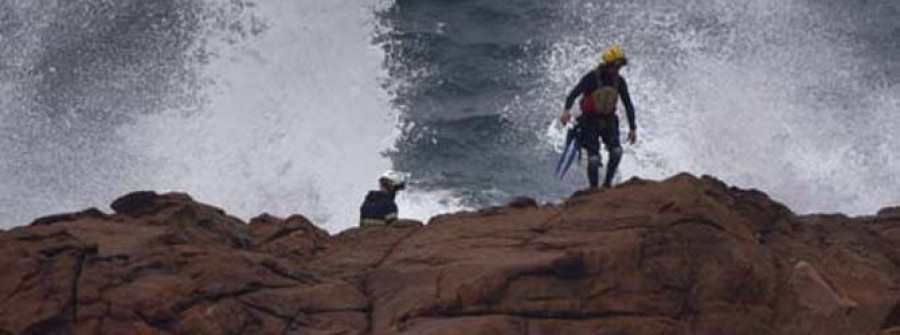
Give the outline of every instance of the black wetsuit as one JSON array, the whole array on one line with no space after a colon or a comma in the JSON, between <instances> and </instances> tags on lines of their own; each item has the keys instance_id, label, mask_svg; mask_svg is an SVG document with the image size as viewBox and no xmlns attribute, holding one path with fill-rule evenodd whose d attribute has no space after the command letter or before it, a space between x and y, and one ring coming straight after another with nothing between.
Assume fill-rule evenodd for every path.
<instances>
[{"instance_id":1,"label":"black wetsuit","mask_svg":"<svg viewBox=\"0 0 900 335\"><path fill-rule=\"evenodd\" d=\"M588 177L591 187L597 187L599 178L600 156L599 152L600 148L599 138L601 138L610 156L608 161L606 174L603 185L609 187L617 169L622 153L619 128L619 119L616 113L606 116L602 116L592 111L582 111L582 115L577 118L580 143L588 153L589 158L588 171ZM602 75L598 79L598 73L602 73L602 68L586 74L569 94L565 103L565 110L570 110L576 99L596 90L599 85L615 85L618 91L626 110L626 115L630 130L636 130L634 105L633 106L625 79L620 76L610 76Z\"/></svg>"},{"instance_id":2,"label":"black wetsuit","mask_svg":"<svg viewBox=\"0 0 900 335\"><path fill-rule=\"evenodd\" d=\"M384 191L370 191L367 195L363 203L360 208L361 217L360 226L382 226L390 224L396 221L398 217L398 208L395 202L395 197L396 193L392 193Z\"/></svg>"}]
</instances>

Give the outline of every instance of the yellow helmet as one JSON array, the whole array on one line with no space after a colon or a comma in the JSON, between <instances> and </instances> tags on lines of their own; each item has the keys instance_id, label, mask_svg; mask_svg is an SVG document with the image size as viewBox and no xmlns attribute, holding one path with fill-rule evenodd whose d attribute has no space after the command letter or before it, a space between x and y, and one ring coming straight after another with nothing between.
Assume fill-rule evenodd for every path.
<instances>
[{"instance_id":1,"label":"yellow helmet","mask_svg":"<svg viewBox=\"0 0 900 335\"><path fill-rule=\"evenodd\" d=\"M602 54L602 59L604 64L610 64L625 65L627 62L624 51L620 45L616 45L611 48Z\"/></svg>"}]
</instances>

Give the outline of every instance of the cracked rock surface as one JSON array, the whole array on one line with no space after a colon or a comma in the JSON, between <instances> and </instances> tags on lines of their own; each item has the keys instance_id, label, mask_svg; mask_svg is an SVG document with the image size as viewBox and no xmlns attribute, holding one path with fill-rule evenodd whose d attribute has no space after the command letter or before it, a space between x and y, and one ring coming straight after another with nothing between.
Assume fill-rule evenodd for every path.
<instances>
[{"instance_id":1,"label":"cracked rock surface","mask_svg":"<svg viewBox=\"0 0 900 335\"><path fill-rule=\"evenodd\" d=\"M873 216L852 218L840 215L797 215L758 191L735 189L712 178L682 174L660 182L632 180L613 190L582 192L558 205L514 205L434 217L426 225L408 221L391 227L353 228L332 236L300 215L284 218L262 215L247 223L183 194L132 193L114 201L112 215L95 209L44 217L27 226L0 232L0 334L56 333L115 334L749 334L900 334L900 219L890 207Z\"/></svg>"}]
</instances>

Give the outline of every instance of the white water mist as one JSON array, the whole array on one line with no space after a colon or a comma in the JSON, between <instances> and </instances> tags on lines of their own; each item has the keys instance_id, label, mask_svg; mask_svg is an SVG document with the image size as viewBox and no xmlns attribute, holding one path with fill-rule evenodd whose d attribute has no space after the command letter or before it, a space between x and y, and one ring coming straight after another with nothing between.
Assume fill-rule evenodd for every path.
<instances>
[{"instance_id":1,"label":"white water mist","mask_svg":"<svg viewBox=\"0 0 900 335\"><path fill-rule=\"evenodd\" d=\"M171 20L187 20L183 26L152 33L140 31L120 39L123 46L140 39L160 36L159 46L166 46L178 36L191 36L194 45L184 52L189 62L165 63L167 56L176 59L184 55L164 54L171 49L155 48L160 60L152 64L164 73L165 67L184 67L162 85L148 88L124 81L123 74L136 79L153 75L154 71L136 73L128 64L108 78L91 74L97 86L83 89L87 83L50 83L72 92L70 101L84 101L87 108L70 108L66 102L43 114L29 110L26 103L45 100L50 92L30 89L41 82L23 70L12 87L0 86L2 108L18 103L18 112L3 111L4 119L17 121L8 131L14 136L0 139L0 150L17 164L3 164L2 176L9 184L2 197L11 205L2 207L7 226L24 223L36 216L105 205L124 193L140 189L187 192L200 201L212 204L244 219L266 212L277 215L303 214L333 232L358 224L359 204L368 190L376 188L378 176L393 165L382 153L392 148L398 136L398 114L384 85L383 50L374 41L377 24L376 13L391 4L381 1L355 0L319 1L240 1L208 0L197 3L164 2L141 5L171 16L162 18L127 12L127 4L109 6L87 2L51 4L36 9L14 4L22 15L75 12L86 10L109 10L111 15L87 15L88 26L115 29L124 16L151 22L145 28L153 31ZM36 27L19 30L47 43L34 46L31 59L40 59L61 47L54 42L92 41L94 30L46 32L42 15L32 15L21 20ZM420 219L453 208L441 194L413 190L400 198L401 216ZM129 98L161 102L139 113L117 95L102 95L112 89L130 89ZM69 64L78 57L62 54L57 57L65 65L73 65L72 73L88 70L105 75L107 64ZM95 128L88 121L97 105L125 116L121 119L103 120ZM39 135L18 142L14 139L33 133L58 132L69 128L72 133L38 143ZM110 49L102 55L114 61L127 50ZM162 103L178 92L187 98L179 103ZM71 122L78 127L67 127L59 122Z\"/></svg>"},{"instance_id":2,"label":"white water mist","mask_svg":"<svg viewBox=\"0 0 900 335\"><path fill-rule=\"evenodd\" d=\"M650 1L634 3L571 1L567 7L575 23L545 57L543 65L550 79L543 96L558 102L587 70L595 65L603 49L621 42L632 60L624 72L637 107L640 143L635 147L626 146L626 155L619 171L622 177L662 178L681 171L714 175L738 186L763 189L800 212L843 212L853 214L872 213L882 206L900 203L900 182L895 173L900 170L900 144L894 134L900 127L900 119L891 116L900 112L896 97L900 95L897 82L879 83L861 70L875 47L846 34L866 21L834 21L827 11L834 8L818 7L803 1L729 1L701 0L675 4ZM560 135L551 128L547 140L557 142ZM581 25L576 22L600 22L593 25Z\"/></svg>"}]
</instances>

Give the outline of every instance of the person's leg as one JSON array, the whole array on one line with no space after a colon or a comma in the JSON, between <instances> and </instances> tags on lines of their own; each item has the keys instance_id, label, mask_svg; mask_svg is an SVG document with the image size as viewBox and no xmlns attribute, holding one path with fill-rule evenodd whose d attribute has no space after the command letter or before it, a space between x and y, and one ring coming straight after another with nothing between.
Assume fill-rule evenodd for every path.
<instances>
[{"instance_id":1,"label":"person's leg","mask_svg":"<svg viewBox=\"0 0 900 335\"><path fill-rule=\"evenodd\" d=\"M619 120L617 116L613 116L603 120L600 129L600 136L602 137L604 145L609 153L606 174L603 185L605 187L610 187L623 153L620 141Z\"/></svg>"},{"instance_id":2,"label":"person's leg","mask_svg":"<svg viewBox=\"0 0 900 335\"><path fill-rule=\"evenodd\" d=\"M580 129L580 141L583 148L587 151L588 157L587 175L591 188L596 188L599 183L599 170L601 163L600 151L599 132L596 126L582 125Z\"/></svg>"}]
</instances>

